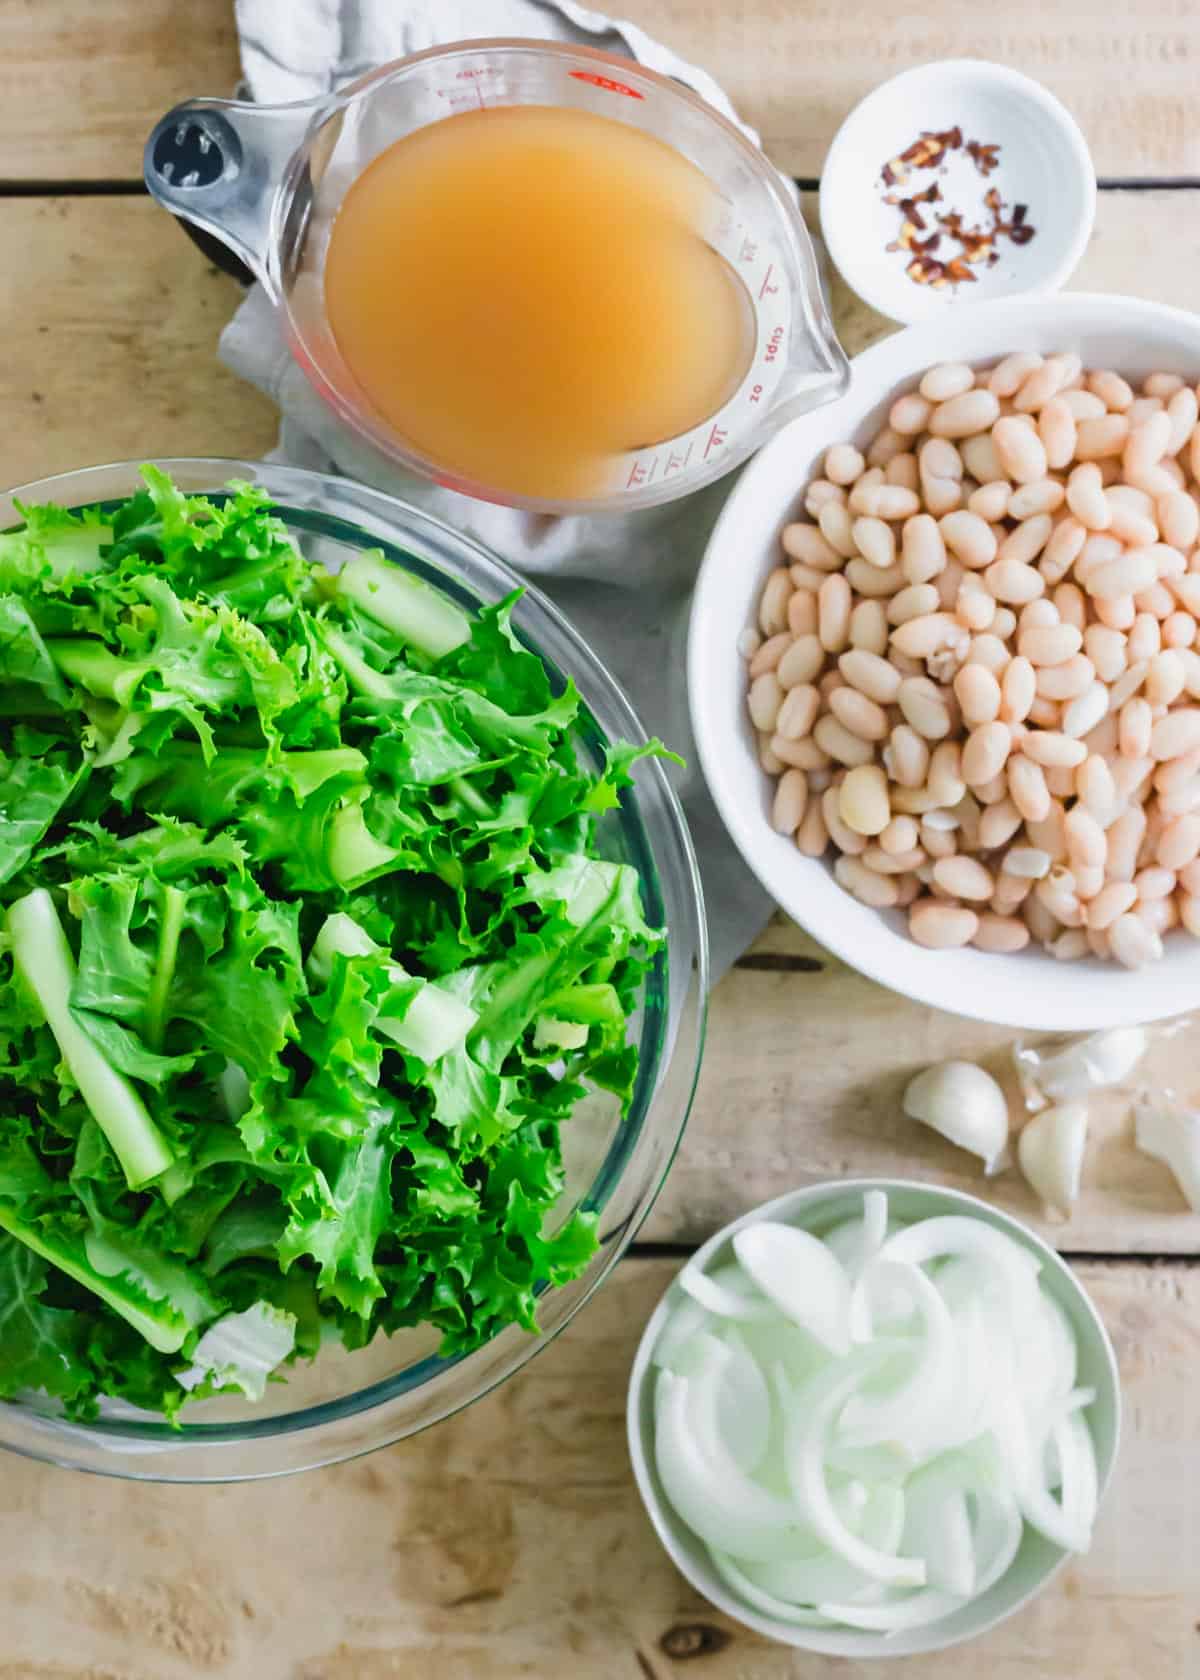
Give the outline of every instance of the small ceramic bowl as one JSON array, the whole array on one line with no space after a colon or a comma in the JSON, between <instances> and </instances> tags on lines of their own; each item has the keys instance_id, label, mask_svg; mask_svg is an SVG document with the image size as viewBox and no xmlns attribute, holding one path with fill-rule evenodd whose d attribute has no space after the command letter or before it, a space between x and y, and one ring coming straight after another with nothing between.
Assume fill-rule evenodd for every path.
<instances>
[{"instance_id":1,"label":"small ceramic bowl","mask_svg":"<svg viewBox=\"0 0 1200 1680\"><path fill-rule=\"evenodd\" d=\"M820 210L822 233L832 259L849 286L870 305L897 322L923 321L969 304L1022 293L1054 291L1066 282L1082 255L1094 222L1096 195L1095 171L1082 132L1066 108L1037 82L1002 65L976 60L948 60L915 67L880 85L851 112L836 135L822 171ZM983 196L995 187L1009 214L1020 204L1035 236L1019 246L1002 234L996 241L997 262L972 265L973 281L939 287L915 282L906 272L913 253L888 249L900 232L904 214L885 198L903 196L936 180L943 194L933 211L961 211L967 226L991 225ZM924 133L957 129L966 140L998 147L994 169L984 176L963 147L943 154L936 166L912 171L901 185L885 185L880 172ZM959 255L959 245L943 232L934 256L943 260ZM931 218L921 239L938 230Z\"/></svg>"},{"instance_id":2,"label":"small ceramic bowl","mask_svg":"<svg viewBox=\"0 0 1200 1680\"><path fill-rule=\"evenodd\" d=\"M636 1484L654 1529L673 1562L697 1592L730 1617L775 1641L813 1652L855 1659L911 1656L943 1649L980 1635L1017 1612L1048 1585L1070 1555L1028 1527L1013 1565L991 1590L944 1619L926 1627L889 1635L845 1629L804 1627L774 1619L745 1605L716 1574L703 1543L683 1524L666 1501L654 1466L652 1354L667 1318L686 1296L675 1278L653 1314L637 1349L630 1380L627 1411L628 1438ZM1101 1500L1109 1483L1117 1455L1121 1416L1119 1377L1112 1344L1097 1311L1069 1267L1054 1250L1018 1222L973 1196L931 1185L892 1179L863 1179L808 1185L755 1208L714 1235L689 1261L684 1270L705 1271L731 1255L732 1238L747 1225L767 1220L794 1224L819 1236L861 1211L863 1192L879 1189L887 1194L890 1212L901 1222L945 1215L971 1216L995 1227L1033 1252L1042 1263L1041 1281L1064 1312L1075 1333L1078 1346L1078 1383L1095 1388L1096 1398L1086 1413L1095 1445Z\"/></svg>"}]
</instances>

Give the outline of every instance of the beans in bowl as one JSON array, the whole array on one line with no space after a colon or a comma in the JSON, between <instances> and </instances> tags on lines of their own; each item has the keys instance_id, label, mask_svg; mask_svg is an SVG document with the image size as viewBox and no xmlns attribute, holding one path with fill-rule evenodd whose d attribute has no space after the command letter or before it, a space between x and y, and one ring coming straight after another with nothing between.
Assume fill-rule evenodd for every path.
<instances>
[{"instance_id":1,"label":"beans in bowl","mask_svg":"<svg viewBox=\"0 0 1200 1680\"><path fill-rule=\"evenodd\" d=\"M1154 373L1136 388L1113 370L1084 370L1078 355L1017 352L987 370L943 363L897 400L865 454L849 443L831 446L804 497L805 518L783 529L781 562L765 580L756 626L743 631L738 648L748 664L748 705L763 768L776 779L771 821L810 858L835 850L835 880L868 906L905 909L910 935L921 945L1017 952L1034 940L1062 960L1094 955L1136 968L1162 955L1162 937L1176 926L1200 939L1200 406L1196 388L1174 374Z\"/></svg>"}]
</instances>

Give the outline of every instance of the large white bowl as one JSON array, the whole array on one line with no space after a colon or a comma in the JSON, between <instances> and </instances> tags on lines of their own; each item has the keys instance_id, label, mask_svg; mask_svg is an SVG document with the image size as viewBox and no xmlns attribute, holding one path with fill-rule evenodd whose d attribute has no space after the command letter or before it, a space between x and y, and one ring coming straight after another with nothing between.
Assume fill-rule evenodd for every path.
<instances>
[{"instance_id":1,"label":"large white bowl","mask_svg":"<svg viewBox=\"0 0 1200 1680\"><path fill-rule=\"evenodd\" d=\"M769 826L771 783L757 762L746 706L746 668L735 647L739 630L755 621L758 595L767 572L779 562L780 529L800 513L803 490L829 444L847 439L864 446L884 423L889 404L931 364L948 359L984 364L1016 349L1077 351L1089 366L1110 367L1137 378L1157 369L1200 377L1200 316L1124 297L1065 293L1053 297L998 300L905 330L862 353L853 364L851 388L842 399L789 423L745 470L714 529L698 578L689 633L688 674L691 715L702 767L722 818L750 868L783 909L835 955L877 981L926 1004L998 1024L1067 1032L1153 1020L1200 1007L1200 946L1184 933L1168 935L1164 959L1136 973L1093 959L1064 964L1033 948L1014 956L963 950L928 951L908 939L901 912L880 912L862 905L836 884L828 863L811 861Z\"/></svg>"},{"instance_id":2,"label":"large white bowl","mask_svg":"<svg viewBox=\"0 0 1200 1680\"><path fill-rule=\"evenodd\" d=\"M768 1638L805 1650L852 1659L903 1657L941 1650L980 1635L1026 1606L1059 1572L1070 1555L1028 1527L1010 1569L989 1591L935 1624L890 1635L839 1628L813 1628L779 1620L748 1606L731 1591L716 1572L704 1544L682 1523L665 1498L656 1469L653 1442L653 1352L668 1317L686 1297L676 1276L648 1322L632 1366L627 1405L627 1434L636 1484L652 1524L668 1555L693 1587L723 1612ZM692 1256L684 1270L705 1272L730 1257L733 1238L743 1227L765 1220L781 1221L821 1235L860 1211L865 1190L883 1190L894 1218L906 1222L944 1215L967 1216L997 1228L1035 1254L1041 1264L1041 1282L1068 1318L1077 1338L1079 1385L1095 1388L1096 1398L1086 1414L1096 1450L1101 1501L1107 1489L1117 1458L1121 1421L1120 1379L1113 1346L1098 1312L1067 1263L1024 1225L974 1197L938 1186L893 1179L865 1179L808 1185L755 1208L715 1234Z\"/></svg>"}]
</instances>

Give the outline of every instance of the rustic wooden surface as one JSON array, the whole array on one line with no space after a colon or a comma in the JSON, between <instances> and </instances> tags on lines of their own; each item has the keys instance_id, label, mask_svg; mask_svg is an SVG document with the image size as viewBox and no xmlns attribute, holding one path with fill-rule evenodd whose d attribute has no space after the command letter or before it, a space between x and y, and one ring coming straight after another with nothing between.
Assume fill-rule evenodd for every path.
<instances>
[{"instance_id":1,"label":"rustic wooden surface","mask_svg":"<svg viewBox=\"0 0 1200 1680\"><path fill-rule=\"evenodd\" d=\"M1134 7L1109 6L1098 0L1043 0L1038 4L966 5L960 0L930 0L918 9L871 0L625 0L613 9L717 74L747 120L758 128L774 161L794 176L815 178L836 127L854 103L881 80L911 65L954 55L994 59L1038 76L1074 110L1104 178L1200 176L1200 108L1194 95L1200 67L1200 17L1195 0L1142 0ZM0 0L0 54L6 95L0 168L4 179L129 180L140 176L142 143L151 124L170 105L191 95L228 93L239 73L229 0Z\"/></svg>"},{"instance_id":2,"label":"rustic wooden surface","mask_svg":"<svg viewBox=\"0 0 1200 1680\"><path fill-rule=\"evenodd\" d=\"M701 1091L680 1156L634 1255L564 1337L505 1388L421 1439L355 1464L287 1482L219 1489L156 1488L100 1481L11 1459L0 1477L0 1680L693 1680L794 1680L875 1672L778 1650L708 1610L665 1561L636 1502L623 1441L623 1391L636 1337L679 1257L732 1215L791 1184L832 1175L904 1172L979 1191L1036 1223L1030 1195L1011 1172L984 1187L972 1160L898 1115L897 1093L911 1068L945 1054L983 1055L1003 1069L1011 1035L907 1004L852 973L780 918L715 991ZM145 130L166 105L193 92L227 92L238 74L229 0L0 0L0 315L8 329L0 376L0 480L9 484L91 462L149 453L261 454L275 435L270 407L216 364L215 341L239 294L135 188ZM931 0L918 12L845 0L624 0L626 14L720 76L785 170L812 179L836 124L857 96L894 68L944 54L981 53L1033 71L1073 104L1104 175L1136 184L1101 193L1096 232L1074 283L1193 307L1200 264L1200 9L1195 0L1152 0L1132 17L1089 0L973 8ZM984 1680L1179 1680L1200 1674L1200 1527L1191 1471L1200 1432L1194 1396L1200 1373L1200 1221L1187 1213L1166 1171L1130 1148L1127 1099L1097 1103L1083 1197L1072 1223L1046 1232L1074 1256L1118 1342L1126 1397L1126 1446L1095 1549L1031 1609L970 1652L894 1665L903 1680L950 1680L969 1661ZM892 329L835 285L838 330L851 351ZM1185 1038L1154 1050L1154 1077L1199 1087Z\"/></svg>"},{"instance_id":3,"label":"rustic wooden surface","mask_svg":"<svg viewBox=\"0 0 1200 1680\"><path fill-rule=\"evenodd\" d=\"M712 1610L690 1590L658 1547L635 1493L624 1444L624 1385L640 1329L673 1271L671 1262L629 1260L583 1316L517 1379L415 1442L333 1470L278 1482L209 1489L136 1487L11 1462L0 1480L0 1519L7 1542L0 1596L0 1680L686 1680L852 1680L877 1670L777 1648ZM1200 1277L1182 1265L1152 1269L1088 1262L1080 1271L1114 1334L1120 1356L1128 1422L1121 1470L1089 1555L1071 1566L1033 1607L963 1652L889 1663L887 1680L959 1680L966 1659L984 1680L1181 1680L1199 1671L1200 1527L1189 1521L1180 1468L1200 1450L1200 1416L1194 1400Z\"/></svg>"}]
</instances>

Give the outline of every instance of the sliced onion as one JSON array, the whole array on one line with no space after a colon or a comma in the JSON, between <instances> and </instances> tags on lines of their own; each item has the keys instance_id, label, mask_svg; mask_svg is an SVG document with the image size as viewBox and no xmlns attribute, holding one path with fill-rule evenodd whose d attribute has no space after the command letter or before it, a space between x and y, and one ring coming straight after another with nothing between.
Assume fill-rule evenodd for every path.
<instances>
[{"instance_id":1,"label":"sliced onion","mask_svg":"<svg viewBox=\"0 0 1200 1680\"><path fill-rule=\"evenodd\" d=\"M852 1602L822 1602L818 1611L835 1623L886 1635L910 1630L942 1619L988 1592L1011 1568L1023 1536L1023 1518L1015 1501L981 1488L975 1491L976 1517L971 1529L976 1573L974 1593L967 1597L933 1587L914 1594L891 1595L875 1606Z\"/></svg>"},{"instance_id":2,"label":"sliced onion","mask_svg":"<svg viewBox=\"0 0 1200 1680\"><path fill-rule=\"evenodd\" d=\"M713 1439L726 1449L740 1470L753 1473L767 1453L771 1423L771 1400L766 1378L747 1350L702 1332L676 1357L675 1374L692 1379L695 1412L703 1427L705 1448Z\"/></svg>"},{"instance_id":3,"label":"sliced onion","mask_svg":"<svg viewBox=\"0 0 1200 1680\"><path fill-rule=\"evenodd\" d=\"M802 1519L830 1549L868 1577L888 1585L923 1586L926 1570L921 1560L888 1554L855 1535L836 1512L828 1487L823 1453L833 1421L864 1378L877 1369L883 1356L873 1347L854 1352L813 1379L798 1398L788 1423L786 1448L789 1482Z\"/></svg>"},{"instance_id":4,"label":"sliced onion","mask_svg":"<svg viewBox=\"0 0 1200 1680\"><path fill-rule=\"evenodd\" d=\"M984 1488L975 1488L973 1495L977 1507L973 1531L977 1564L976 1599L989 1591L1008 1571L1015 1559L1023 1538L1024 1524L1018 1504L1010 1495Z\"/></svg>"},{"instance_id":5,"label":"sliced onion","mask_svg":"<svg viewBox=\"0 0 1200 1680\"><path fill-rule=\"evenodd\" d=\"M1011 1375L997 1372L997 1385L1001 1393L998 1422L1003 1448L1008 1455L1014 1493L1025 1520L1053 1543L1070 1552L1083 1552L1088 1548L1098 1497L1098 1482L1094 1451L1087 1426L1077 1410L1057 1417L1046 1431L1038 1431L1036 1424L1023 1414ZM1056 1452L1061 1480L1060 1498L1056 1500L1048 1487L1046 1467L1048 1441Z\"/></svg>"},{"instance_id":6,"label":"sliced onion","mask_svg":"<svg viewBox=\"0 0 1200 1680\"><path fill-rule=\"evenodd\" d=\"M709 1555L716 1571L742 1601L766 1615L778 1620L794 1624L815 1627L829 1627L834 1625L829 1619L813 1610L775 1597L756 1584L739 1565L736 1559L714 1547L709 1546Z\"/></svg>"},{"instance_id":7,"label":"sliced onion","mask_svg":"<svg viewBox=\"0 0 1200 1680\"><path fill-rule=\"evenodd\" d=\"M979 1300L970 1300L960 1312L951 1315L957 1338L956 1359L957 1376L954 1385L958 1398L948 1417L945 1434L937 1445L941 1453L957 1450L973 1441L986 1428L992 1400L989 1372L996 1355L996 1344L989 1341L986 1317Z\"/></svg>"},{"instance_id":8,"label":"sliced onion","mask_svg":"<svg viewBox=\"0 0 1200 1680\"><path fill-rule=\"evenodd\" d=\"M878 1253L889 1232L887 1195L880 1191L866 1191L863 1198L863 1213L861 1217L845 1220L825 1234L822 1240L843 1266L851 1280L855 1281Z\"/></svg>"},{"instance_id":9,"label":"sliced onion","mask_svg":"<svg viewBox=\"0 0 1200 1680\"><path fill-rule=\"evenodd\" d=\"M791 1385L801 1385L830 1363L831 1354L815 1337L779 1314L767 1321L739 1322L725 1321L718 1333L733 1346L737 1341L755 1358L763 1369L769 1372L781 1367Z\"/></svg>"},{"instance_id":10,"label":"sliced onion","mask_svg":"<svg viewBox=\"0 0 1200 1680\"><path fill-rule=\"evenodd\" d=\"M863 1594L876 1592L879 1583L829 1550L810 1557L780 1559L746 1566L746 1574L764 1590L781 1601L814 1607L822 1598L844 1597L861 1603ZM854 1519L846 1523L863 1541L892 1556L897 1552L905 1524L905 1497L897 1487L879 1487L869 1490L866 1501Z\"/></svg>"},{"instance_id":11,"label":"sliced onion","mask_svg":"<svg viewBox=\"0 0 1200 1680\"><path fill-rule=\"evenodd\" d=\"M843 1266L820 1240L809 1233L790 1226L766 1221L743 1228L733 1239L734 1252L744 1269L776 1307L838 1356L849 1350L848 1325L851 1285Z\"/></svg>"},{"instance_id":12,"label":"sliced onion","mask_svg":"<svg viewBox=\"0 0 1200 1680\"><path fill-rule=\"evenodd\" d=\"M727 1266L710 1275L693 1266L687 1266L679 1273L678 1285L707 1311L719 1317L750 1322L772 1318L777 1310L770 1301L763 1298L751 1280L735 1266Z\"/></svg>"},{"instance_id":13,"label":"sliced onion","mask_svg":"<svg viewBox=\"0 0 1200 1680\"><path fill-rule=\"evenodd\" d=\"M1046 1334L1048 1356L1054 1371L1054 1379L1050 1392L1055 1397L1069 1393L1075 1385L1078 1363L1078 1347L1075 1334L1064 1310L1056 1299L1043 1290L1039 1292L1041 1315Z\"/></svg>"},{"instance_id":14,"label":"sliced onion","mask_svg":"<svg viewBox=\"0 0 1200 1680\"><path fill-rule=\"evenodd\" d=\"M925 1558L929 1585L956 1596L969 1597L976 1591L977 1568L967 1493L956 1474L939 1474L936 1467L918 1475L906 1486L906 1523L903 1542L906 1551Z\"/></svg>"},{"instance_id":15,"label":"sliced onion","mask_svg":"<svg viewBox=\"0 0 1200 1680\"><path fill-rule=\"evenodd\" d=\"M859 1393L848 1400L840 1420L838 1439L848 1446L869 1446L892 1441L915 1457L931 1441L939 1441L945 1434L948 1416L957 1399L955 1392L956 1363L953 1329L948 1309L936 1288L918 1267L881 1259L874 1262L869 1276L884 1275L896 1287L903 1287L916 1304L923 1329L923 1343L917 1365L899 1387L880 1397Z\"/></svg>"},{"instance_id":16,"label":"sliced onion","mask_svg":"<svg viewBox=\"0 0 1200 1680\"><path fill-rule=\"evenodd\" d=\"M942 1257L968 1257L992 1268L1004 1293L1005 1306L1015 1332L1035 1308L1038 1295L1037 1278L1041 1264L1034 1255L998 1229L968 1217L952 1215L928 1219L898 1232L883 1245L879 1261L895 1260L919 1267Z\"/></svg>"},{"instance_id":17,"label":"sliced onion","mask_svg":"<svg viewBox=\"0 0 1200 1680\"><path fill-rule=\"evenodd\" d=\"M830 1470L861 1478L873 1487L881 1483L900 1483L911 1472L911 1456L893 1441L865 1447L850 1447L834 1439L826 1446L825 1463Z\"/></svg>"},{"instance_id":18,"label":"sliced onion","mask_svg":"<svg viewBox=\"0 0 1200 1680\"><path fill-rule=\"evenodd\" d=\"M877 1606L859 1605L852 1602L824 1602L818 1608L818 1613L833 1623L861 1630L891 1634L908 1630L941 1620L966 1604L969 1600L935 1589L926 1590L901 1598L897 1597Z\"/></svg>"},{"instance_id":19,"label":"sliced onion","mask_svg":"<svg viewBox=\"0 0 1200 1680\"><path fill-rule=\"evenodd\" d=\"M656 1425L656 1466L667 1498L681 1520L707 1544L728 1549L741 1558L763 1560L811 1549L814 1539L791 1503L766 1492L745 1476L718 1441L701 1441L692 1412L689 1380L662 1370L657 1378L662 1394Z\"/></svg>"},{"instance_id":20,"label":"sliced onion","mask_svg":"<svg viewBox=\"0 0 1200 1680\"><path fill-rule=\"evenodd\" d=\"M672 1370L676 1369L676 1360L684 1353L695 1335L713 1330L712 1315L694 1299L686 1299L674 1307L668 1316L654 1348L651 1362L657 1367Z\"/></svg>"}]
</instances>

